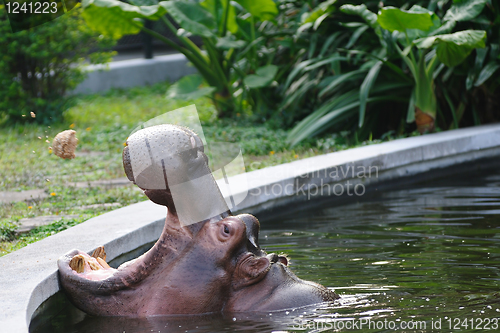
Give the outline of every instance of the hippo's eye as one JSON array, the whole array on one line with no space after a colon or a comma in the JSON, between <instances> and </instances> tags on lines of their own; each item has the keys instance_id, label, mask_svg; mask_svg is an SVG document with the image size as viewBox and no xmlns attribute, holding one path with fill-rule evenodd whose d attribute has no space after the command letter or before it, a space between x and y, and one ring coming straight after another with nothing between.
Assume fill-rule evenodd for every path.
<instances>
[{"instance_id":1,"label":"hippo's eye","mask_svg":"<svg viewBox=\"0 0 500 333\"><path fill-rule=\"evenodd\" d=\"M232 229L231 225L226 223L221 223L218 227L218 234L219 240L224 241L231 239L231 235Z\"/></svg>"}]
</instances>

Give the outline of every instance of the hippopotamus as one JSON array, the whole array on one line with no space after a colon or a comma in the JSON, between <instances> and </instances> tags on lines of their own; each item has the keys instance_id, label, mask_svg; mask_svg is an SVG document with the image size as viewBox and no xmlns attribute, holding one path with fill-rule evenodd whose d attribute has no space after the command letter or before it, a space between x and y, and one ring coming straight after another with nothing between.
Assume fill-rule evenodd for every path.
<instances>
[{"instance_id":1,"label":"hippopotamus","mask_svg":"<svg viewBox=\"0 0 500 333\"><path fill-rule=\"evenodd\" d=\"M115 269L107 265L104 247L98 247L92 255L75 249L61 257L58 262L60 280L62 287L72 302L86 313L99 316L122 316L145 317L161 315L172 315L276 311L333 301L339 297L335 292L319 284L299 279L288 267L289 261L286 256L273 253L268 254L260 248L258 240L260 225L257 218L249 214L232 215L208 167L203 143L194 132L185 127L170 125L157 125L140 130L128 138L123 154L124 169L128 178L141 188L149 199L156 203L167 207L167 214L163 230L158 240L151 249L139 257L123 264Z\"/></svg>"}]
</instances>

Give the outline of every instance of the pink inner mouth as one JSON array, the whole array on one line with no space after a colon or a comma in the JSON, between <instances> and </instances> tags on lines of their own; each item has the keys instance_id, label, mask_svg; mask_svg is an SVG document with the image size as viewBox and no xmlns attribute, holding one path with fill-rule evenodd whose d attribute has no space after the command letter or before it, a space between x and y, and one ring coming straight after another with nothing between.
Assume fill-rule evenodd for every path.
<instances>
[{"instance_id":1,"label":"pink inner mouth","mask_svg":"<svg viewBox=\"0 0 500 333\"><path fill-rule=\"evenodd\" d=\"M89 280L96 281L104 280L113 274L116 270L112 268L102 266L95 258L86 253L82 252L80 254L87 258L87 260L93 263L94 270L90 267L89 263L85 262L84 265L84 271L80 273L74 270L71 272L74 274Z\"/></svg>"}]
</instances>

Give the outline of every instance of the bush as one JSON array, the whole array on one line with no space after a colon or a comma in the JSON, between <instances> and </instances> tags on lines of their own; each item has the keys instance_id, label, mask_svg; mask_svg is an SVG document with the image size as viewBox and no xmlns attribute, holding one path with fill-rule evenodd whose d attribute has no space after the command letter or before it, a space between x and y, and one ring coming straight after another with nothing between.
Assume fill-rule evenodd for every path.
<instances>
[{"instance_id":1,"label":"bush","mask_svg":"<svg viewBox=\"0 0 500 333\"><path fill-rule=\"evenodd\" d=\"M365 140L371 136L376 138L388 131L393 131L398 135L411 132L417 127L421 132L436 129L450 129L498 121L498 112L500 81L495 72L500 69L498 15L500 9L497 3L485 0L435 1L424 3L428 8L418 6L416 1L392 1L370 2L333 0L320 2L311 0L301 18L301 24L297 31L295 43L303 48L302 55L295 64L282 89L284 101L280 109L289 123L300 120L287 138L293 145L303 139L327 131L350 130L357 140ZM428 122L421 122L422 114L426 115ZM422 22L409 20L408 17L419 18ZM427 26L416 26L425 21Z\"/></svg>"},{"instance_id":2,"label":"bush","mask_svg":"<svg viewBox=\"0 0 500 333\"><path fill-rule=\"evenodd\" d=\"M91 64L104 63L110 60L112 52L103 52L99 50L111 47L114 43L113 39L99 35L88 28L81 17L81 10L78 6L64 15L54 20L31 29L12 33L3 6L0 6L0 48L3 52L0 56L0 120L8 119L13 122L29 120L41 123L50 123L59 121L68 101L64 94L73 88L85 78L81 65L86 57Z\"/></svg>"},{"instance_id":3,"label":"bush","mask_svg":"<svg viewBox=\"0 0 500 333\"><path fill-rule=\"evenodd\" d=\"M83 15L88 25L106 35L117 36L142 32L150 34L186 56L199 73L181 79L178 83L174 84L168 92L170 98L193 99L203 96L210 96L221 119L242 113L250 107L255 110L265 107L266 102L259 91L272 86L275 78L280 76L279 68L271 63L275 53L266 47L266 42L270 38L267 33L272 22L278 14L278 7L273 0L234 1L222 0L199 1L173 0L168 1L146 0L130 0L130 4L115 0L105 0L99 1L87 0L82 2ZM142 23L146 20L161 20L166 27L179 38L178 44L149 29ZM205 53L187 37L196 36L202 40ZM180 28L175 27L166 14L167 13ZM205 83L204 87L200 88L201 83Z\"/></svg>"}]
</instances>

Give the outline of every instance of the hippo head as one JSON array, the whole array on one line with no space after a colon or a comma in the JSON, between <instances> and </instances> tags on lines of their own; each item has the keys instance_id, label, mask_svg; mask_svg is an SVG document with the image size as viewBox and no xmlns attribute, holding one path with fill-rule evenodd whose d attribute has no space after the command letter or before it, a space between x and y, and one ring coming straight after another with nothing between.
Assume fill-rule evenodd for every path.
<instances>
[{"instance_id":1,"label":"hippo head","mask_svg":"<svg viewBox=\"0 0 500 333\"><path fill-rule=\"evenodd\" d=\"M318 284L299 279L289 270L287 257L275 254L266 254L258 245L259 222L254 216L247 214L232 216L207 166L202 143L196 134L186 128L170 125L161 125L143 129L129 138L128 147L124 152L124 165L127 176L139 186L151 200L168 208L164 229L155 245L145 254L114 269L107 265L104 251L101 246L91 256L78 250L69 252L58 260L61 285L75 305L88 314L110 316L145 316L179 314L198 314L214 312L248 312L273 311L314 304L339 298L335 293ZM169 152L156 159L153 147L158 144L157 135L163 143L162 149ZM133 159L137 153L148 161L143 164ZM134 140L143 140L145 152L141 150ZM209 196L209 199L193 197L195 192L200 196ZM164 142L165 137L176 142ZM187 194L178 189L187 189Z\"/></svg>"}]
</instances>

